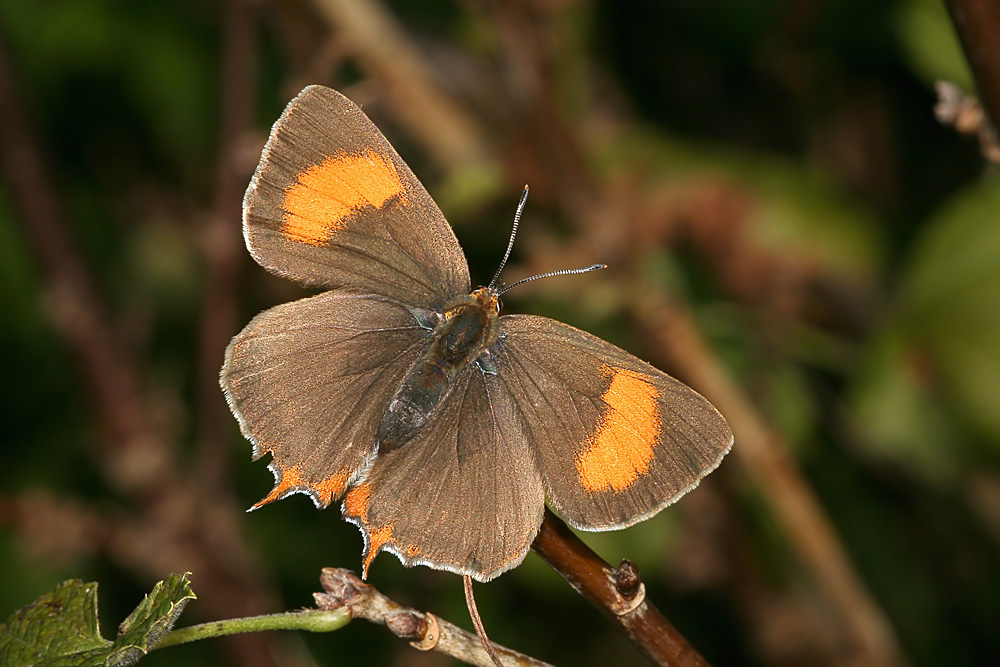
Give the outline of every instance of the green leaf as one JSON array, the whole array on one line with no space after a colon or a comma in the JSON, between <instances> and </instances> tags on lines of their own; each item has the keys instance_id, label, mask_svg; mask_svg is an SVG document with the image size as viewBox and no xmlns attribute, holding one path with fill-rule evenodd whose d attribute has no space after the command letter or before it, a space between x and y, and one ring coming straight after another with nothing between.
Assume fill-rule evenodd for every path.
<instances>
[{"instance_id":1,"label":"green leaf","mask_svg":"<svg viewBox=\"0 0 1000 667\"><path fill-rule=\"evenodd\" d=\"M916 246L903 281L897 327L926 354L944 397L965 417L989 434L994 442L1000 433L1000 310L997 306L1000 292L1000 227L996 222L1000 213L1000 178L994 173L988 173L981 182L964 190L930 220Z\"/></svg>"},{"instance_id":2,"label":"green leaf","mask_svg":"<svg viewBox=\"0 0 1000 667\"><path fill-rule=\"evenodd\" d=\"M909 340L907 332L887 328L873 340L850 395L850 408L859 442L869 456L891 463L930 484L941 485L953 484L960 476L962 468L960 464L961 453L954 447L943 447L942 443L961 442L961 435L947 415L934 389L932 381L923 370L921 351Z\"/></svg>"},{"instance_id":3,"label":"green leaf","mask_svg":"<svg viewBox=\"0 0 1000 667\"><path fill-rule=\"evenodd\" d=\"M97 584L71 580L62 583L53 591L14 613L0 626L0 667L28 666L49 667L87 667L132 665L152 649L172 626L188 601L194 598L187 574L174 574L156 585L153 590L120 626L118 636L113 643L100 636L98 623Z\"/></svg>"},{"instance_id":4,"label":"green leaf","mask_svg":"<svg viewBox=\"0 0 1000 667\"><path fill-rule=\"evenodd\" d=\"M939 0L909 0L899 4L896 20L896 27L907 57L916 73L924 79L928 86L939 80L951 81L966 91L972 91L974 86L971 74L945 4Z\"/></svg>"},{"instance_id":5,"label":"green leaf","mask_svg":"<svg viewBox=\"0 0 1000 667\"><path fill-rule=\"evenodd\" d=\"M107 661L108 665L115 667L133 664L150 651L171 628L189 600L196 598L190 587L188 573L183 574L172 574L164 581L159 582L122 624Z\"/></svg>"},{"instance_id":6,"label":"green leaf","mask_svg":"<svg viewBox=\"0 0 1000 667\"><path fill-rule=\"evenodd\" d=\"M34 602L12 614L0 627L0 666L43 665L50 667L65 665L100 665L112 644L99 635L97 610L97 584L71 580L59 584L55 590L40 597Z\"/></svg>"}]
</instances>

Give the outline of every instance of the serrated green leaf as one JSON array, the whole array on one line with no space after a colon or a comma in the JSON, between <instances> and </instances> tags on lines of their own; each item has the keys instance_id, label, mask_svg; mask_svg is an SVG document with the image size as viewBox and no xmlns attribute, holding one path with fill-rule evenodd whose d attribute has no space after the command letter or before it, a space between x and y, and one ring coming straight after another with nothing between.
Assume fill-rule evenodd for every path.
<instances>
[{"instance_id":1,"label":"serrated green leaf","mask_svg":"<svg viewBox=\"0 0 1000 667\"><path fill-rule=\"evenodd\" d=\"M60 667L64 665L102 665L102 658L112 643L100 636L97 611L97 584L69 579L25 607L13 613L0 627L0 666L44 665L48 667Z\"/></svg>"},{"instance_id":2,"label":"serrated green leaf","mask_svg":"<svg viewBox=\"0 0 1000 667\"><path fill-rule=\"evenodd\" d=\"M119 627L119 634L108 657L107 664L113 667L132 665L149 652L172 627L189 600L196 598L191 589L188 577L189 573L183 574L172 574L165 580L158 583L139 605Z\"/></svg>"},{"instance_id":3,"label":"serrated green leaf","mask_svg":"<svg viewBox=\"0 0 1000 667\"><path fill-rule=\"evenodd\" d=\"M0 667L91 667L132 665L148 653L171 628L188 601L195 598L186 573L172 575L155 586L153 590L120 626L118 636L113 643L101 637L98 623L97 584L71 580L62 583L54 590L14 613L0 626Z\"/></svg>"}]
</instances>

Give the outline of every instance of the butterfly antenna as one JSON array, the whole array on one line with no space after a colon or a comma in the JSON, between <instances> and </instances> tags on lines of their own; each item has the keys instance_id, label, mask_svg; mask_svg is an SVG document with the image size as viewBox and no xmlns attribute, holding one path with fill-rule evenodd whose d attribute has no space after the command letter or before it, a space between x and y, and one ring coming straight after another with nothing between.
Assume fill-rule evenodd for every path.
<instances>
[{"instance_id":1,"label":"butterfly antenna","mask_svg":"<svg viewBox=\"0 0 1000 667\"><path fill-rule=\"evenodd\" d=\"M463 575L463 579L465 595L467 606L478 636L486 652L496 666L497 667L504 667L492 643L486 634L484 626L478 612L473 593L472 586L472 578L468 575ZM527 195L527 187L524 194Z\"/></svg>"},{"instance_id":2,"label":"butterfly antenna","mask_svg":"<svg viewBox=\"0 0 1000 667\"><path fill-rule=\"evenodd\" d=\"M528 185L525 185L518 205L515 213L513 227L505 254L493 278L489 284L488 289L492 291L495 287L502 271L508 259L512 249L518 228L520 219L529 191Z\"/></svg>"},{"instance_id":3,"label":"butterfly antenna","mask_svg":"<svg viewBox=\"0 0 1000 667\"><path fill-rule=\"evenodd\" d=\"M604 264L595 264L590 266L576 269L567 269L549 272L524 278L504 287L496 292L497 297L501 295L517 286L539 279L558 276L581 274L603 269L608 267Z\"/></svg>"}]
</instances>

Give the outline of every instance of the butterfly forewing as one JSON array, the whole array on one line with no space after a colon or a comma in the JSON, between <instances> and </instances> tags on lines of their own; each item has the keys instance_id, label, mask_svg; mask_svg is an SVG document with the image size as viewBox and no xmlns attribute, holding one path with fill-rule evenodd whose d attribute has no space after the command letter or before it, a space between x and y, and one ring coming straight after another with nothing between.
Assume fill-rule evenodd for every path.
<instances>
[{"instance_id":1,"label":"butterfly forewing","mask_svg":"<svg viewBox=\"0 0 1000 667\"><path fill-rule=\"evenodd\" d=\"M336 91L320 86L309 86L290 102L274 127L244 201L244 235L253 257L268 270L302 283L343 288L362 293L382 294L412 305L434 308L470 290L467 264L456 237L434 201L384 137L356 105Z\"/></svg>"},{"instance_id":2,"label":"butterfly forewing","mask_svg":"<svg viewBox=\"0 0 1000 667\"><path fill-rule=\"evenodd\" d=\"M573 526L587 530L621 529L654 514L697 485L719 463L732 444L732 435L724 419L706 399L676 380L608 342L560 322L537 316L511 315L500 318L501 338L495 355L500 378L526 421L552 507Z\"/></svg>"},{"instance_id":3,"label":"butterfly forewing","mask_svg":"<svg viewBox=\"0 0 1000 667\"><path fill-rule=\"evenodd\" d=\"M253 443L255 456L273 453L271 466L276 478L276 487L258 506L294 492L308 492L320 507L338 499L374 454L374 437L390 396L428 341L428 331L417 326L408 309L383 297L355 295L330 291L314 297L284 304L261 313L230 343L219 381L246 437Z\"/></svg>"}]
</instances>

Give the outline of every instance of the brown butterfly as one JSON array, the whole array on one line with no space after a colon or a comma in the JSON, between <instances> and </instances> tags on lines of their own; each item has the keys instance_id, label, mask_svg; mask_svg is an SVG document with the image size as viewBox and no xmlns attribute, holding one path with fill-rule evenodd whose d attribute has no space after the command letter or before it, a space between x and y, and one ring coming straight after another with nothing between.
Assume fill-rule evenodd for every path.
<instances>
[{"instance_id":1,"label":"brown butterfly","mask_svg":"<svg viewBox=\"0 0 1000 667\"><path fill-rule=\"evenodd\" d=\"M528 315L501 315L497 281L472 291L466 259L453 232L431 197L384 137L355 104L329 87L309 86L291 101L274 126L244 201L244 236L250 253L265 269L300 283L328 287L329 291L259 313L228 346L220 383L256 458L270 452L276 485L253 509L294 493L307 493L321 509L342 498L343 517L359 526L365 538L364 573L380 550L392 552L406 565L421 564L487 581L521 563L539 528L546 502L573 527L589 531L621 529L655 514L687 492L718 465L734 441L725 420L706 399L668 375L602 339L552 319Z\"/></svg>"}]
</instances>

